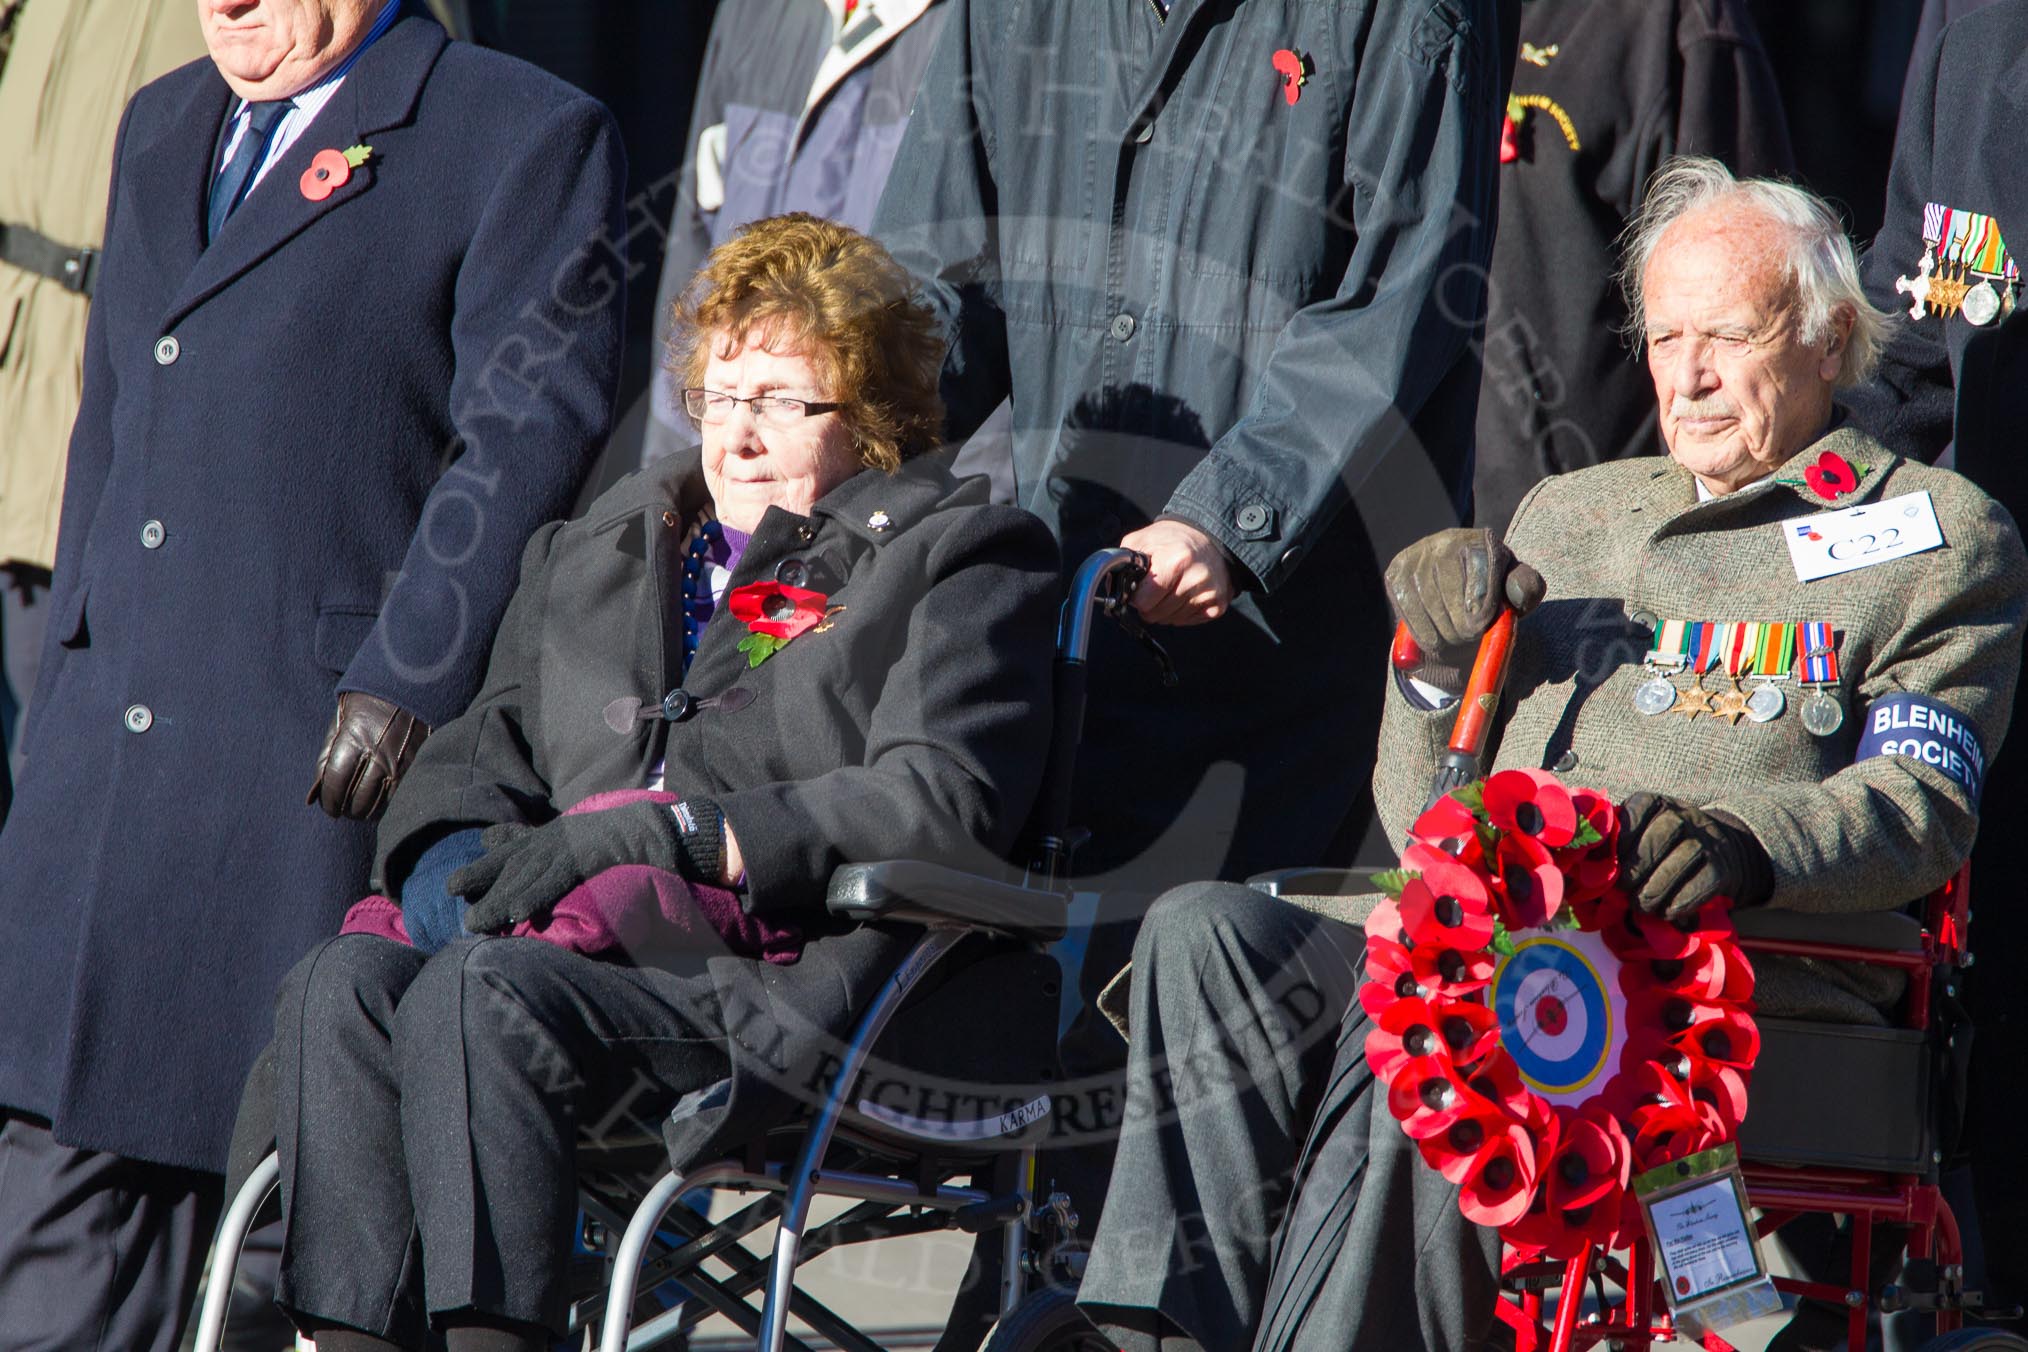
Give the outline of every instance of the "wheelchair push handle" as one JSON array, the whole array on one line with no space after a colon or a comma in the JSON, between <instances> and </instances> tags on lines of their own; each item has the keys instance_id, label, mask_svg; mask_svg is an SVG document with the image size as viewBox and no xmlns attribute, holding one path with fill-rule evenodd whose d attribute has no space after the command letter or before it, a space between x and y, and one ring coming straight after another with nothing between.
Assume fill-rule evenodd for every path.
<instances>
[{"instance_id":1,"label":"wheelchair push handle","mask_svg":"<svg viewBox=\"0 0 2028 1352\"><path fill-rule=\"evenodd\" d=\"M1087 702L1088 656L1095 620L1102 615L1112 618L1150 650L1164 671L1164 684L1175 684L1174 669L1161 645L1139 625L1129 600L1149 569L1148 556L1127 548L1115 547L1097 550L1078 567L1060 613L1054 673L1055 719L1044 782L1033 820L1038 850L1033 869L1046 884L1053 885L1076 846L1068 826L1078 747L1081 741Z\"/></svg>"}]
</instances>

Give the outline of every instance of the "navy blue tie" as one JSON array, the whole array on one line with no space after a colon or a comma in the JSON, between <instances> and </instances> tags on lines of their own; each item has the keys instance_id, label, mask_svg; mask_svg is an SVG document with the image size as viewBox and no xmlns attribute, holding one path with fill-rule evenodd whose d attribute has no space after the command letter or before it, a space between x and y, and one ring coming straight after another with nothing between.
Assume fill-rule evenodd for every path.
<instances>
[{"instance_id":1,"label":"navy blue tie","mask_svg":"<svg viewBox=\"0 0 2028 1352\"><path fill-rule=\"evenodd\" d=\"M233 156L214 181L210 194L207 219L207 241L215 238L225 222L243 199L265 155L274 131L280 121L294 105L292 98L248 104L249 122Z\"/></svg>"}]
</instances>

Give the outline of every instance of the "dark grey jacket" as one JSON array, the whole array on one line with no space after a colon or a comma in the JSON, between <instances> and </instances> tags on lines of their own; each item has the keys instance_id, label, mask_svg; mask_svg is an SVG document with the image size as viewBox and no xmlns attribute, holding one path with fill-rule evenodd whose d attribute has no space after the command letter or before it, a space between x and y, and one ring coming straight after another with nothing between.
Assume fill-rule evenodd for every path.
<instances>
[{"instance_id":1,"label":"dark grey jacket","mask_svg":"<svg viewBox=\"0 0 2028 1352\"><path fill-rule=\"evenodd\" d=\"M946 0L951 10L881 204L876 232L925 285L952 338L943 384L954 436L965 436L1011 394L1015 499L1051 522L1068 563L1167 512L1199 526L1230 551L1251 591L1225 619L1165 633L1183 681L1163 691L1141 654L1101 633L1079 821L1095 830L1086 863L1140 866L1147 886L1317 858L1347 805L1360 800L1377 709L1339 675L1344 653L1386 643L1378 564L1421 531L1452 523L1466 493L1477 367L1471 352L1490 252L1500 95L1513 31L1496 0L1175 0L1165 21L1150 0ZM1201 785L1212 795L1243 783L1241 801L1180 841L1162 836ZM1275 55L1304 67L1293 103Z\"/></svg>"},{"instance_id":2,"label":"dark grey jacket","mask_svg":"<svg viewBox=\"0 0 2028 1352\"><path fill-rule=\"evenodd\" d=\"M504 821L542 822L594 792L643 786L659 760L670 792L708 794L719 802L746 860L749 909L800 923L811 937L800 960L784 968L728 954L710 959L710 994L726 1024L735 1065L759 1069L764 1084L789 1084L830 1046L902 951L904 936L837 924L822 909L828 877L841 862L915 857L984 868L1009 852L1039 786L1051 726L1050 661L1058 572L1054 543L1029 514L985 503L985 487L918 461L893 476L867 470L829 493L807 518L771 509L735 569L732 587L797 571L840 610L753 669L737 646L746 630L723 606L708 624L687 677L681 675L681 626L676 622L684 529L704 500L693 449L620 481L580 519L546 527L531 540L482 691L469 710L428 739L380 826L379 875L397 888L419 846L446 829ZM616 733L607 716L616 699L652 708L679 685L702 700L745 691L743 707L705 707L678 724L653 718ZM707 1112L701 1133L720 1124Z\"/></svg>"}]
</instances>

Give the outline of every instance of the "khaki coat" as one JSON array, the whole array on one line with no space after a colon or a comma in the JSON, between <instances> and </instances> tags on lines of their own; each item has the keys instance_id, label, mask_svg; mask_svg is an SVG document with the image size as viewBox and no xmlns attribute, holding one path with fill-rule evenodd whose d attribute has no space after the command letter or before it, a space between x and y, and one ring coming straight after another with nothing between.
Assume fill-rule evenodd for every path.
<instances>
[{"instance_id":1,"label":"khaki coat","mask_svg":"<svg viewBox=\"0 0 2028 1352\"><path fill-rule=\"evenodd\" d=\"M0 80L0 222L24 225L71 248L101 245L116 131L126 103L143 84L206 54L193 0L30 0L20 18ZM68 441L81 397L87 300L56 282L0 262L0 561L52 568Z\"/></svg>"}]
</instances>

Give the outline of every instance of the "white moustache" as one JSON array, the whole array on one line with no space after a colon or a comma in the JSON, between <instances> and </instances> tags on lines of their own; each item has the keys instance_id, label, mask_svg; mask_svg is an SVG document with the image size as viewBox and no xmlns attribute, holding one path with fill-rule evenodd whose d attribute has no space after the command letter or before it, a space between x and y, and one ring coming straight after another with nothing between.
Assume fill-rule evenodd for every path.
<instances>
[{"instance_id":1,"label":"white moustache","mask_svg":"<svg viewBox=\"0 0 2028 1352\"><path fill-rule=\"evenodd\" d=\"M1736 417L1736 411L1724 397L1714 397L1698 400L1678 396L1672 401L1671 410L1672 417L1677 420L1690 420Z\"/></svg>"}]
</instances>

